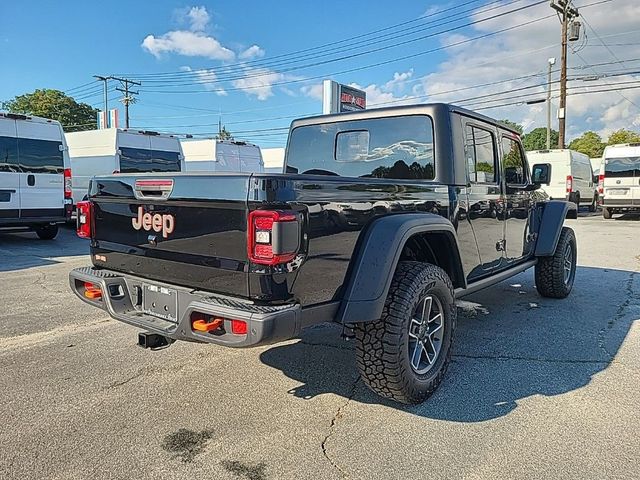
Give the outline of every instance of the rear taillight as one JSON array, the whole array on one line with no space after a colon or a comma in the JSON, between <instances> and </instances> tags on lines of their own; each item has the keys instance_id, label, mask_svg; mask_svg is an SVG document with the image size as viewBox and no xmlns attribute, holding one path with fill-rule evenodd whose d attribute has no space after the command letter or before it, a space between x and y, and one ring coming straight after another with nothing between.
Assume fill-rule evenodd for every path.
<instances>
[{"instance_id":1,"label":"rear taillight","mask_svg":"<svg viewBox=\"0 0 640 480\"><path fill-rule=\"evenodd\" d=\"M77 235L82 238L91 238L92 208L91 202L87 201L79 201L76 206L77 216Z\"/></svg>"},{"instance_id":2,"label":"rear taillight","mask_svg":"<svg viewBox=\"0 0 640 480\"><path fill-rule=\"evenodd\" d=\"M254 263L266 265L275 265L289 262L294 259L298 251L300 243L300 228L299 217L295 212L289 211L263 210L256 210L249 213L247 246L249 260Z\"/></svg>"},{"instance_id":3,"label":"rear taillight","mask_svg":"<svg viewBox=\"0 0 640 480\"><path fill-rule=\"evenodd\" d=\"M566 178L566 193L572 193L573 189L573 177L570 175L569 174Z\"/></svg>"},{"instance_id":4,"label":"rear taillight","mask_svg":"<svg viewBox=\"0 0 640 480\"><path fill-rule=\"evenodd\" d=\"M70 168L66 168L65 170L64 168L64 198L68 199L73 197L72 196L72 177L71 170Z\"/></svg>"},{"instance_id":5,"label":"rear taillight","mask_svg":"<svg viewBox=\"0 0 640 480\"><path fill-rule=\"evenodd\" d=\"M604 194L604 186L605 174L599 174L598 179L598 190L599 194Z\"/></svg>"}]
</instances>

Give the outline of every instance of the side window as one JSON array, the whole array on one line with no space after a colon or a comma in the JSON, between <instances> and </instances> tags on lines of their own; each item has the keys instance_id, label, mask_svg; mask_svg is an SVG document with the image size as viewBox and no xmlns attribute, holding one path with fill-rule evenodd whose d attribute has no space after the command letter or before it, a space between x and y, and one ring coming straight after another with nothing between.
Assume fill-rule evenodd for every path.
<instances>
[{"instance_id":1,"label":"side window","mask_svg":"<svg viewBox=\"0 0 640 480\"><path fill-rule=\"evenodd\" d=\"M527 183L527 171L523 153L518 142L517 141L507 137L502 137L503 160L505 176L505 180L507 184L520 185Z\"/></svg>"},{"instance_id":2,"label":"side window","mask_svg":"<svg viewBox=\"0 0 640 480\"><path fill-rule=\"evenodd\" d=\"M0 172L18 172L20 171L18 159L17 140L15 137L6 137L0 136Z\"/></svg>"},{"instance_id":3,"label":"side window","mask_svg":"<svg viewBox=\"0 0 640 480\"><path fill-rule=\"evenodd\" d=\"M63 153L60 149L62 142L24 138L18 138L17 142L18 146L19 162L23 172L36 174L41 173L60 174L64 171Z\"/></svg>"},{"instance_id":4,"label":"side window","mask_svg":"<svg viewBox=\"0 0 640 480\"><path fill-rule=\"evenodd\" d=\"M496 148L494 136L490 131L470 125L465 126L465 137L466 135L465 147L467 162L467 168L469 181L475 183L496 183Z\"/></svg>"}]
</instances>

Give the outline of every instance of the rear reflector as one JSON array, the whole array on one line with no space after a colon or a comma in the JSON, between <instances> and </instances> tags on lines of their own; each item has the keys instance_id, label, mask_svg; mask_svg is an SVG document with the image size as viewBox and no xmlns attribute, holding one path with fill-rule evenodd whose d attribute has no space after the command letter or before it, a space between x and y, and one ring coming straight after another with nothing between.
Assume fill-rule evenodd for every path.
<instances>
[{"instance_id":1,"label":"rear reflector","mask_svg":"<svg viewBox=\"0 0 640 480\"><path fill-rule=\"evenodd\" d=\"M233 334L240 335L246 335L248 331L248 326L246 322L241 320L231 320L231 330Z\"/></svg>"},{"instance_id":2,"label":"rear reflector","mask_svg":"<svg viewBox=\"0 0 640 480\"><path fill-rule=\"evenodd\" d=\"M566 193L572 193L573 189L573 177L570 175L569 174L566 178Z\"/></svg>"},{"instance_id":3,"label":"rear reflector","mask_svg":"<svg viewBox=\"0 0 640 480\"><path fill-rule=\"evenodd\" d=\"M90 201L81 201L77 203L77 235L82 238L91 238L91 230L92 218L93 207Z\"/></svg>"},{"instance_id":4,"label":"rear reflector","mask_svg":"<svg viewBox=\"0 0 640 480\"><path fill-rule=\"evenodd\" d=\"M604 194L604 186L605 174L599 174L598 181L598 190L599 194Z\"/></svg>"}]
</instances>

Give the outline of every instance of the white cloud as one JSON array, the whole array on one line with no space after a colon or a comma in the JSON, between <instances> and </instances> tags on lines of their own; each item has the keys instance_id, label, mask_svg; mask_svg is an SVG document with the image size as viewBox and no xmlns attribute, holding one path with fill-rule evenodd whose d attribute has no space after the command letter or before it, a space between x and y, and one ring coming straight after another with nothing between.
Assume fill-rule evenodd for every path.
<instances>
[{"instance_id":1,"label":"white cloud","mask_svg":"<svg viewBox=\"0 0 640 480\"><path fill-rule=\"evenodd\" d=\"M210 20L210 16L207 10L203 5L199 7L191 7L187 14L188 19L189 19L192 31L201 31L205 30L208 25Z\"/></svg>"},{"instance_id":2,"label":"white cloud","mask_svg":"<svg viewBox=\"0 0 640 480\"><path fill-rule=\"evenodd\" d=\"M194 74L196 82L202 84L206 90L214 92L219 96L226 96L229 94L216 82L217 76L213 69L199 69L195 70L188 66L184 66L179 69L184 72L190 72Z\"/></svg>"},{"instance_id":3,"label":"white cloud","mask_svg":"<svg viewBox=\"0 0 640 480\"><path fill-rule=\"evenodd\" d=\"M222 60L227 61L232 60L236 57L233 51L221 45L218 40L201 32L196 32L180 30L168 32L158 37L149 34L142 42L142 47L159 59L164 53L174 53L186 56L200 56L215 60Z\"/></svg>"},{"instance_id":4,"label":"white cloud","mask_svg":"<svg viewBox=\"0 0 640 480\"><path fill-rule=\"evenodd\" d=\"M303 95L317 100L322 101L323 99L323 84L314 84L312 85L306 85L301 87L300 90Z\"/></svg>"},{"instance_id":5,"label":"white cloud","mask_svg":"<svg viewBox=\"0 0 640 480\"><path fill-rule=\"evenodd\" d=\"M273 90L274 84L292 80L300 79L297 77L287 75L264 68L260 68L244 67L244 77L231 81L234 87L243 91L250 96L254 96L259 100L266 100L274 95Z\"/></svg>"},{"instance_id":6,"label":"white cloud","mask_svg":"<svg viewBox=\"0 0 640 480\"><path fill-rule=\"evenodd\" d=\"M257 45L253 45L242 52L237 56L241 59L245 59L246 60L250 59L263 57L265 55L265 51Z\"/></svg>"},{"instance_id":7,"label":"white cloud","mask_svg":"<svg viewBox=\"0 0 640 480\"><path fill-rule=\"evenodd\" d=\"M507 118L525 125L528 130L546 125L546 109L544 105L525 105L524 100L546 98L546 82L547 58L560 56L559 40L560 30L557 18L553 17L526 26L447 49L448 58L439 65L435 71L422 77L413 89L413 94L420 96L416 101L442 101L459 103L497 118ZM593 82L570 81L567 109L568 140L586 129L605 131L629 126L636 122L640 123L640 110L615 92L607 92L578 95L581 91L609 89L605 84L613 84L627 80L640 80L640 75L628 77L614 77ZM636 0L615 0L615 22L611 22L611 3L579 9L581 13L606 43L630 43L637 33L637 20L640 16L640 3ZM546 3L541 5L477 24L463 35L455 34L442 39L443 45L459 42L478 35L515 26L551 14L550 6ZM569 67L579 67L584 63L580 56L589 64L614 61L612 56L583 21L583 34L586 27L589 42L579 55L569 53ZM611 47L620 59L640 57L640 46L625 46L624 50L619 47ZM593 67L601 74L616 69L632 68L636 64ZM640 89L623 91L623 95L636 104L640 104ZM502 81L533 74L539 75L525 79L513 80L483 87L468 88L475 85ZM592 70L569 69L569 76L593 74ZM518 101L522 104L499 108L483 109L488 106ZM476 13L471 19L485 18L498 12ZM557 100L554 99L553 123L557 129L556 114ZM495 96L460 102L463 100L490 94ZM503 6L499 12L511 10L514 6ZM517 90L534 85L542 85L534 88ZM560 74L553 72L554 82ZM553 89L557 90L558 84L554 83ZM521 99L513 97L527 95Z\"/></svg>"}]
</instances>

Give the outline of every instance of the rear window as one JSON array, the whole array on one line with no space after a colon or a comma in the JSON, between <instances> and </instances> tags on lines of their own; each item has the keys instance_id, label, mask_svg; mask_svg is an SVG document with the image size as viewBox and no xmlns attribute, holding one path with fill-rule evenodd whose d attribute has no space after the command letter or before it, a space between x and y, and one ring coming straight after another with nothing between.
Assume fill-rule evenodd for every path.
<instances>
[{"instance_id":1,"label":"rear window","mask_svg":"<svg viewBox=\"0 0 640 480\"><path fill-rule=\"evenodd\" d=\"M297 127L292 131L289 142L287 156L287 168L298 173L333 175L352 177L364 177L406 179L434 179L434 161L433 124L430 117L423 115L407 116L357 120Z\"/></svg>"},{"instance_id":2,"label":"rear window","mask_svg":"<svg viewBox=\"0 0 640 480\"><path fill-rule=\"evenodd\" d=\"M605 175L608 177L640 177L640 157L621 157L619 158L609 158L605 159Z\"/></svg>"},{"instance_id":3,"label":"rear window","mask_svg":"<svg viewBox=\"0 0 640 480\"><path fill-rule=\"evenodd\" d=\"M121 147L120 150L120 173L127 173L162 172L176 172L180 171L180 162L179 153L167 151Z\"/></svg>"}]
</instances>

